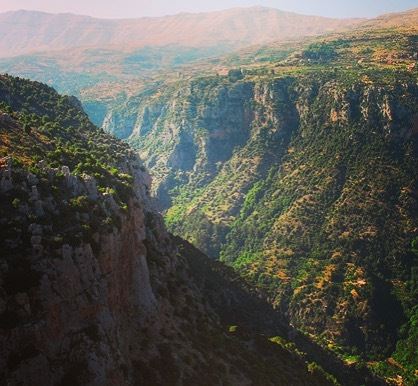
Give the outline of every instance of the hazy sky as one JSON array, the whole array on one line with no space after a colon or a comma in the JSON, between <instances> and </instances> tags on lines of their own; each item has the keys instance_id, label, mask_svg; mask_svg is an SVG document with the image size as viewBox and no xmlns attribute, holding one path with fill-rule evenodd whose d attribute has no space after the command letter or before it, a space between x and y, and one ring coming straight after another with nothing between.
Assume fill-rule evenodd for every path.
<instances>
[{"instance_id":1,"label":"hazy sky","mask_svg":"<svg viewBox=\"0 0 418 386\"><path fill-rule=\"evenodd\" d=\"M40 10L50 12L68 12L99 17L108 17L115 18L126 17L157 16L182 12L195 12L217 10L240 6L262 5L300 13L339 17L370 17L385 13L418 7L418 0L0 0L0 12L19 9Z\"/></svg>"}]
</instances>

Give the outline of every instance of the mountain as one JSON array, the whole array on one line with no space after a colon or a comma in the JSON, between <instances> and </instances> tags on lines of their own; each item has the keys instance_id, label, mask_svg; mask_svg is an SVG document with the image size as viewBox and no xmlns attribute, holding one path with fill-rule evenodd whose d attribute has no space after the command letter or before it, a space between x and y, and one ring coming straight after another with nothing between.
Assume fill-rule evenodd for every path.
<instances>
[{"instance_id":1,"label":"mountain","mask_svg":"<svg viewBox=\"0 0 418 386\"><path fill-rule=\"evenodd\" d=\"M168 234L149 196L150 177L135 153L128 146L92 126L75 98L61 96L52 89L42 84L8 76L0 76L0 230L2 237L0 245L0 374L4 384L73 385L77 384L204 385L244 384L261 385L336 385L338 380L312 361L313 355L347 385L384 384L364 369L353 369L301 336L297 345L287 340L287 328L275 310L221 263L216 264L184 241Z\"/></svg>"},{"instance_id":2,"label":"mountain","mask_svg":"<svg viewBox=\"0 0 418 386\"><path fill-rule=\"evenodd\" d=\"M379 28L383 29L392 28L398 28L407 29L409 28L416 29L418 16L418 7L404 12L395 13L383 15L371 20L363 22L361 25L367 28Z\"/></svg>"},{"instance_id":3,"label":"mountain","mask_svg":"<svg viewBox=\"0 0 418 386\"><path fill-rule=\"evenodd\" d=\"M401 377L407 385L416 382L416 299L418 187L415 167L418 155L417 106L416 28L411 30L359 30L305 43L282 55L273 48L258 48L254 55L258 60L246 62L251 56L247 53L241 67L215 68L212 73L195 71L188 76L168 78L125 100L111 111L104 122L105 126L137 148L153 176L154 190L170 230L190 242L213 258L220 258L236 270L269 299L270 303L285 315L289 323L336 352L349 363L367 362L377 372L391 378Z\"/></svg>"},{"instance_id":4,"label":"mountain","mask_svg":"<svg viewBox=\"0 0 418 386\"><path fill-rule=\"evenodd\" d=\"M222 11L194 14L183 13L176 15L154 18L110 20L67 14L53 14L31 11L14 11L0 14L0 52L3 57L37 52L69 49L77 47L123 48L135 47L177 45L189 47L204 47L222 45L237 47L277 40L285 40L297 37L318 35L356 25L360 20L343 20L301 15L280 11L276 9L260 7L236 8Z\"/></svg>"},{"instance_id":5,"label":"mountain","mask_svg":"<svg viewBox=\"0 0 418 386\"><path fill-rule=\"evenodd\" d=\"M34 79L54 87L60 92L81 97L83 90L100 86L101 94L112 94L110 99L119 94L136 92L145 84L149 84L158 73L178 71L185 65L229 53L238 48L270 41L294 39L326 33L358 25L359 20L338 20L299 15L261 7L254 7L199 14L182 14L158 18L149 18L118 20L105 20L67 14L56 15L38 12L20 11L0 14L0 71L14 75Z\"/></svg>"},{"instance_id":6,"label":"mountain","mask_svg":"<svg viewBox=\"0 0 418 386\"><path fill-rule=\"evenodd\" d=\"M280 384L415 385L417 381L418 218L417 39L417 12L413 11L368 20L345 32L241 48L233 53L198 61L199 55L210 58L212 47L75 48L64 52L30 55L4 60L1 65L76 92L93 121L130 144L143 160L144 166L129 147L91 125L74 97L61 97L45 86L3 75L0 91L2 117L0 155L13 157L2 159L1 175L2 273L2 350L2 377L12 383L32 377L41 367L46 378L66 384L116 378L115 383L173 384ZM156 209L163 212L169 235ZM145 167L152 173L151 187Z\"/></svg>"}]
</instances>

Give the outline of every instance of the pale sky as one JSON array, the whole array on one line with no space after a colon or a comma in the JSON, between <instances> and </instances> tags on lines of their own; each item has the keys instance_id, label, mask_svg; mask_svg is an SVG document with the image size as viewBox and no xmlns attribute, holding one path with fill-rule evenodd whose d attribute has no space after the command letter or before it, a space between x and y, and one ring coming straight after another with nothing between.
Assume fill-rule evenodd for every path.
<instances>
[{"instance_id":1,"label":"pale sky","mask_svg":"<svg viewBox=\"0 0 418 386\"><path fill-rule=\"evenodd\" d=\"M418 0L204 0L83 0L0 0L0 12L19 9L38 10L55 13L66 12L93 16L97 17L114 18L150 16L159 16L184 12L197 12L217 10L241 6L248 6L259 5L306 14L311 14L334 17L372 17L380 14L405 10L418 7Z\"/></svg>"}]
</instances>

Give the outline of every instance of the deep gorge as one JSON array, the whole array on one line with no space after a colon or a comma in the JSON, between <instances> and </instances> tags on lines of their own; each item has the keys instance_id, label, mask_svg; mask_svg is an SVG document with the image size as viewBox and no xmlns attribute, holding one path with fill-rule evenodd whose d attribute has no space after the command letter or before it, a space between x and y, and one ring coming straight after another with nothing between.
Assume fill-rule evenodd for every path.
<instances>
[{"instance_id":1,"label":"deep gorge","mask_svg":"<svg viewBox=\"0 0 418 386\"><path fill-rule=\"evenodd\" d=\"M418 259L418 99L416 10L361 22L348 20L344 32L327 19L331 34L288 41L260 41L265 45L246 46L240 39L196 48L189 46L81 48L73 47L66 52L41 52L0 60L0 70L14 73L0 75L0 379L7 385L311 385L415 385L417 377ZM281 17L283 13L255 7L253 17ZM307 17L317 34L327 26ZM16 20L38 14L16 12ZM55 20L45 13L45 25ZM52 84L61 94L42 82Z\"/></svg>"}]
</instances>

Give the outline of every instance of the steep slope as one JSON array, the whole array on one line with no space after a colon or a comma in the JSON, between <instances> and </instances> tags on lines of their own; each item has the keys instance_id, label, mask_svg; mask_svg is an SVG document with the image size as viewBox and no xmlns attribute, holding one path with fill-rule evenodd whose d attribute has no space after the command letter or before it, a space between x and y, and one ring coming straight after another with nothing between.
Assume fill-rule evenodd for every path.
<instances>
[{"instance_id":1,"label":"steep slope","mask_svg":"<svg viewBox=\"0 0 418 386\"><path fill-rule=\"evenodd\" d=\"M193 256L178 249L179 240L174 240L166 231L148 196L150 178L136 155L125 145L94 127L88 120L76 99L60 96L47 86L8 76L0 76L0 348L0 376L4 384L39 385L111 384L116 385L200 385L245 384L264 385L290 384L299 385L333 385L336 381L315 364L310 364L298 353L274 343L255 333L236 334L217 313L215 303L205 300L206 294L200 287L203 278L193 273L205 260L194 261ZM241 301L248 302L248 294Z\"/></svg>"},{"instance_id":2,"label":"steep slope","mask_svg":"<svg viewBox=\"0 0 418 386\"><path fill-rule=\"evenodd\" d=\"M0 51L2 57L43 51L60 50L78 47L134 47L176 45L196 47L222 45L240 46L304 36L313 36L355 25L360 20L340 20L321 17L300 15L262 7L238 8L221 11L195 14L185 13L165 17L113 20L99 19L69 14L52 14L30 11L17 11L0 14Z\"/></svg>"},{"instance_id":3,"label":"steep slope","mask_svg":"<svg viewBox=\"0 0 418 386\"><path fill-rule=\"evenodd\" d=\"M273 309L257 286L249 285L236 271L220 262L208 259L203 253L184 240L177 237L175 240L180 252L188 261L193 276L197 278L198 286L225 324L230 325L230 331L245 336L255 331L265 336L272 336L269 340L282 347L289 349L294 353L298 353L311 363L310 369L319 369L315 363L319 363L325 370L334 375L336 380L342 384L353 385L363 384L370 385L382 385L387 384L383 379L371 373L365 365L359 363L355 366L336 356L333 351L322 347L316 343L308 336L298 331L292 326L288 324L280 311ZM326 378L331 381L331 376Z\"/></svg>"},{"instance_id":4,"label":"steep slope","mask_svg":"<svg viewBox=\"0 0 418 386\"><path fill-rule=\"evenodd\" d=\"M269 297L271 303L286 314L290 323L333 348L349 361L384 360L393 354L389 367L383 362L375 365L377 371L393 372L413 384L416 352L412 343L416 336L416 278L417 260L411 246L417 238L417 112L418 100L416 58L416 32L382 31L365 35L361 32L316 42L276 62L249 65L221 74L169 81L131 99L121 114L132 122L129 142L139 150L153 174L156 194L166 212L166 221L170 229L215 258L220 256Z\"/></svg>"}]
</instances>

